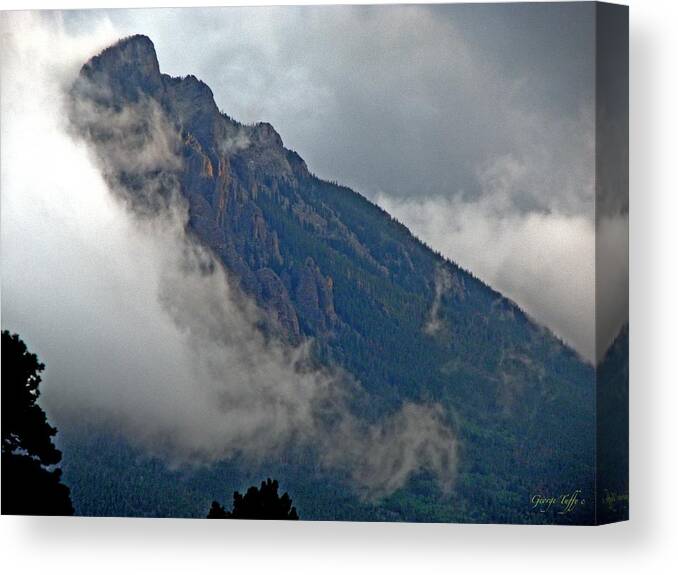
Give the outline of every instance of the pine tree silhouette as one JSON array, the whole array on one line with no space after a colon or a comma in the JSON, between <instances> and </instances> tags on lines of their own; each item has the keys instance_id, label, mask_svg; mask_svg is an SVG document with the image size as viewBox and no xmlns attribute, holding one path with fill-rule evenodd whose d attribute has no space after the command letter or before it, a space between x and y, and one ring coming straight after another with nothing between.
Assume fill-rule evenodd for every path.
<instances>
[{"instance_id":1,"label":"pine tree silhouette","mask_svg":"<svg viewBox=\"0 0 678 575\"><path fill-rule=\"evenodd\" d=\"M269 478L258 488L251 486L243 496L238 491L234 492L233 511L226 511L220 503L214 500L206 518L212 519L264 519L295 520L299 519L296 509L292 505L292 501L288 494L278 495L278 482Z\"/></svg>"},{"instance_id":2,"label":"pine tree silhouette","mask_svg":"<svg viewBox=\"0 0 678 575\"><path fill-rule=\"evenodd\" d=\"M61 469L53 468L61 459L61 453L51 441L58 431L48 423L45 413L37 403L40 394L39 387L44 366L34 354L30 353L20 337L5 330L1 336L2 366L1 370L2 400L1 414L2 418L2 445L1 449L2 467L2 513L28 515L72 515L74 511L70 498L70 489L61 483Z\"/></svg>"}]
</instances>

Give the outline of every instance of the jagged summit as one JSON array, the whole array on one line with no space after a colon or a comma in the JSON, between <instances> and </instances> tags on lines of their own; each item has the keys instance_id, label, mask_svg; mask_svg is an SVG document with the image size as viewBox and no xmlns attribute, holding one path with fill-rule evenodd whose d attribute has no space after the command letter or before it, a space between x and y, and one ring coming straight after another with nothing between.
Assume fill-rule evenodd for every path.
<instances>
[{"instance_id":1,"label":"jagged summit","mask_svg":"<svg viewBox=\"0 0 678 575\"><path fill-rule=\"evenodd\" d=\"M125 61L131 66L143 66L150 65L159 71L159 66L154 44L148 36L140 34L136 34L121 39L117 42L104 50L97 56L93 57L90 61L95 61L99 59L120 60Z\"/></svg>"},{"instance_id":2,"label":"jagged summit","mask_svg":"<svg viewBox=\"0 0 678 575\"><path fill-rule=\"evenodd\" d=\"M219 164L219 155L223 152L241 151L250 148L257 150L257 157L269 164L272 168L290 172L296 170L307 171L305 163L296 153L285 148L281 136L269 122L261 122L251 125L244 125L218 110L211 87L192 74L181 77L174 77L161 73L154 45L149 37L140 34L124 38L107 48L84 64L79 77L74 86L74 94L84 95L101 105L118 107L125 102L136 102L141 98L147 98L161 105L169 119L177 122L181 130L190 133L213 164Z\"/></svg>"},{"instance_id":3,"label":"jagged summit","mask_svg":"<svg viewBox=\"0 0 678 575\"><path fill-rule=\"evenodd\" d=\"M150 94L156 93L161 89L162 81L156 52L153 43L146 35L135 35L120 40L115 44L107 48L87 62L82 68L81 76L100 86L106 86L113 89L119 88L115 95L133 97L135 92L140 89ZM113 82L114 77L118 82Z\"/></svg>"}]
</instances>

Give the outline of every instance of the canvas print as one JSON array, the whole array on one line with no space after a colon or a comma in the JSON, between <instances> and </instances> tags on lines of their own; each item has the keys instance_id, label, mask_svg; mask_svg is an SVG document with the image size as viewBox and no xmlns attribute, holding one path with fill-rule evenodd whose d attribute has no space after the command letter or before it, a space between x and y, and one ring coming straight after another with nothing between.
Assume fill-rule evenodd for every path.
<instances>
[{"instance_id":1,"label":"canvas print","mask_svg":"<svg viewBox=\"0 0 678 575\"><path fill-rule=\"evenodd\" d=\"M628 9L619 5L580 2L426 5L249 7L1 12L2 514L34 515L595 525L628 519Z\"/></svg>"}]
</instances>

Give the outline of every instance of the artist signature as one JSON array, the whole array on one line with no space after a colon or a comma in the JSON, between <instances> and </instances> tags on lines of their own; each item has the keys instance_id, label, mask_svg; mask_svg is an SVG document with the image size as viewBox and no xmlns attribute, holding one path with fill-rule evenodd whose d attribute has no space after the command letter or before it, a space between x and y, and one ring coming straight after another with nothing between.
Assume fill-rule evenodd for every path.
<instances>
[{"instance_id":1,"label":"artist signature","mask_svg":"<svg viewBox=\"0 0 678 575\"><path fill-rule=\"evenodd\" d=\"M629 497L628 493L623 493L611 492L605 488L602 498L602 503L606 505L609 510L614 510L617 504L626 505L628 506Z\"/></svg>"},{"instance_id":2,"label":"artist signature","mask_svg":"<svg viewBox=\"0 0 678 575\"><path fill-rule=\"evenodd\" d=\"M575 491L557 496L548 496L540 494L536 494L531 497L532 510L544 513L548 512L553 509L559 515L570 513L578 507L586 504L580 489Z\"/></svg>"}]
</instances>

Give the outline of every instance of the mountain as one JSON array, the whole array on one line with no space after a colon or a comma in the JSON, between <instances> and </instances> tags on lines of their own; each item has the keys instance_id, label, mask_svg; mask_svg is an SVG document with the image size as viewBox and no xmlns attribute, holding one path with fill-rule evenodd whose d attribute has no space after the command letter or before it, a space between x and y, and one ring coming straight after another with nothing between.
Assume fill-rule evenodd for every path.
<instances>
[{"instance_id":1,"label":"mountain","mask_svg":"<svg viewBox=\"0 0 678 575\"><path fill-rule=\"evenodd\" d=\"M175 78L161 73L151 39L132 35L85 63L72 90L71 120L99 158L109 186L143 218L165 208L178 193L188 209L187 230L222 262L232 279L266 311L267 323L260 326L292 344L312 339L314 357L323 364L341 366L358 380L370 398L360 407L373 419L393 411L405 401L440 402L461 443L459 477L453 494L445 499L425 472L412 479L406 487L380 502L360 502L342 480L306 472L305 463L278 465L277 471L305 518L384 519L497 522L593 522L595 369L509 300L419 241L408 229L354 190L317 178L298 154L284 146L282 138L269 123L241 124L219 110L209 87L193 76ZM199 505L215 497L214 490L230 476L236 484L251 473L233 462L188 477L147 460L144 474L155 479L144 503L135 507L129 502L139 500L139 462L133 448L114 438L80 438L62 425L65 481L72 483L75 506L83 514L202 515ZM559 496L579 490L588 503L567 514L542 513L531 504L532 496ZM103 503L96 489L120 494Z\"/></svg>"},{"instance_id":2,"label":"mountain","mask_svg":"<svg viewBox=\"0 0 678 575\"><path fill-rule=\"evenodd\" d=\"M597 369L596 404L597 409L596 418L598 423L597 444L596 489L600 503L596 518L598 523L607 523L629 519L629 327L626 323L606 352Z\"/></svg>"}]
</instances>

